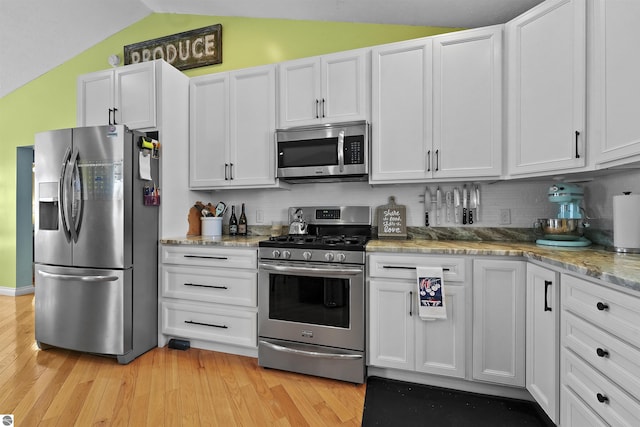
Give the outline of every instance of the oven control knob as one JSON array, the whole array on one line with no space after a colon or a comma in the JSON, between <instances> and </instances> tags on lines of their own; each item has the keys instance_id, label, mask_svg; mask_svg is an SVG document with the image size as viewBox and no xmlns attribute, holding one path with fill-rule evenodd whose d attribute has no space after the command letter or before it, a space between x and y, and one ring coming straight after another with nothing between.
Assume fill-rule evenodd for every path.
<instances>
[{"instance_id":1,"label":"oven control knob","mask_svg":"<svg viewBox=\"0 0 640 427\"><path fill-rule=\"evenodd\" d=\"M329 252L325 254L325 260L330 262L333 261L334 257L334 254Z\"/></svg>"},{"instance_id":2,"label":"oven control knob","mask_svg":"<svg viewBox=\"0 0 640 427\"><path fill-rule=\"evenodd\" d=\"M279 250L273 250L272 255L275 258L279 258L281 253L280 252Z\"/></svg>"},{"instance_id":3,"label":"oven control knob","mask_svg":"<svg viewBox=\"0 0 640 427\"><path fill-rule=\"evenodd\" d=\"M291 256L291 252L287 250L284 250L282 254L282 258L287 259L289 259Z\"/></svg>"},{"instance_id":4,"label":"oven control knob","mask_svg":"<svg viewBox=\"0 0 640 427\"><path fill-rule=\"evenodd\" d=\"M303 251L303 256L304 260L308 260L307 261L311 259L312 255L313 254L309 251L305 251L304 253Z\"/></svg>"},{"instance_id":5,"label":"oven control knob","mask_svg":"<svg viewBox=\"0 0 640 427\"><path fill-rule=\"evenodd\" d=\"M344 262L346 258L346 255L343 253L338 253L337 256L337 261L340 262Z\"/></svg>"}]
</instances>

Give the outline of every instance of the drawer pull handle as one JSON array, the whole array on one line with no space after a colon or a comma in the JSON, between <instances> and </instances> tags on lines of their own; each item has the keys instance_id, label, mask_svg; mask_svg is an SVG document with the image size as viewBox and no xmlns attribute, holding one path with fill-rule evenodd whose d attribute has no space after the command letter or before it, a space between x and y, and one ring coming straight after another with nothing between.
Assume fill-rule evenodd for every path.
<instances>
[{"instance_id":1,"label":"drawer pull handle","mask_svg":"<svg viewBox=\"0 0 640 427\"><path fill-rule=\"evenodd\" d=\"M199 325L211 327L226 329L228 329L228 326L224 325L220 325L204 323L187 320L188 321L184 321L184 323L189 324Z\"/></svg>"},{"instance_id":2,"label":"drawer pull handle","mask_svg":"<svg viewBox=\"0 0 640 427\"><path fill-rule=\"evenodd\" d=\"M385 269L398 269L411 270L415 270L416 268L417 267L403 266L393 266L383 265L382 268ZM448 268L443 268L443 271L449 272L452 269Z\"/></svg>"},{"instance_id":3,"label":"drawer pull handle","mask_svg":"<svg viewBox=\"0 0 640 427\"><path fill-rule=\"evenodd\" d=\"M206 259L222 260L226 260L229 258L225 257L207 256L188 255L184 255L185 258L189 258Z\"/></svg>"},{"instance_id":4,"label":"drawer pull handle","mask_svg":"<svg viewBox=\"0 0 640 427\"><path fill-rule=\"evenodd\" d=\"M596 397L600 403L609 403L609 398L606 396L600 393L597 393Z\"/></svg>"},{"instance_id":5,"label":"drawer pull handle","mask_svg":"<svg viewBox=\"0 0 640 427\"><path fill-rule=\"evenodd\" d=\"M602 358L607 357L609 357L609 352L606 350L601 348L597 348L596 352L598 356Z\"/></svg>"},{"instance_id":6,"label":"drawer pull handle","mask_svg":"<svg viewBox=\"0 0 640 427\"><path fill-rule=\"evenodd\" d=\"M605 311L609 310L609 305L605 303L599 302L596 305L597 309L600 311Z\"/></svg>"},{"instance_id":7,"label":"drawer pull handle","mask_svg":"<svg viewBox=\"0 0 640 427\"><path fill-rule=\"evenodd\" d=\"M226 290L229 288L227 286L207 285L198 284L190 283L184 283L185 286L201 287L205 288L209 288Z\"/></svg>"},{"instance_id":8,"label":"drawer pull handle","mask_svg":"<svg viewBox=\"0 0 640 427\"><path fill-rule=\"evenodd\" d=\"M551 307L548 304L548 287L552 285L552 281L545 280L545 286L544 305L544 310L545 312L550 311L552 311Z\"/></svg>"}]
</instances>

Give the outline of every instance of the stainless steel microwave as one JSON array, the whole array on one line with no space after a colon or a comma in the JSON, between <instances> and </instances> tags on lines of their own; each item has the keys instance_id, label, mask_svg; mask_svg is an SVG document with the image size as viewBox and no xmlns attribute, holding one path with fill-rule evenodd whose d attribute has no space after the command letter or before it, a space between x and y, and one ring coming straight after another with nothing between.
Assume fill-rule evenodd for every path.
<instances>
[{"instance_id":1,"label":"stainless steel microwave","mask_svg":"<svg viewBox=\"0 0 640 427\"><path fill-rule=\"evenodd\" d=\"M302 182L329 180L366 180L369 172L369 124L365 121L351 122L300 127L276 130L275 134L277 150L277 177L287 181Z\"/></svg>"}]
</instances>

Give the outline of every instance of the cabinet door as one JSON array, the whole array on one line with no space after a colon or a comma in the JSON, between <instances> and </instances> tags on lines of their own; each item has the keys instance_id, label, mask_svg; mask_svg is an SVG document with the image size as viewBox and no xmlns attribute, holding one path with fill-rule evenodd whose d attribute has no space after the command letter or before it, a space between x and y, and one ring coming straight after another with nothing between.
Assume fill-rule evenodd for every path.
<instances>
[{"instance_id":1,"label":"cabinet door","mask_svg":"<svg viewBox=\"0 0 640 427\"><path fill-rule=\"evenodd\" d=\"M423 181L432 175L431 161L433 154L431 150L432 142L432 44L431 39L421 39L413 41L375 47L372 51L372 116L371 167L370 182L374 183Z\"/></svg>"},{"instance_id":2,"label":"cabinet door","mask_svg":"<svg viewBox=\"0 0 640 427\"><path fill-rule=\"evenodd\" d=\"M189 149L190 162L189 171L191 188L204 188L227 185L229 176L228 149L229 130L228 125L229 83L228 73L221 73L192 78L189 85L190 91L190 130Z\"/></svg>"},{"instance_id":3,"label":"cabinet door","mask_svg":"<svg viewBox=\"0 0 640 427\"><path fill-rule=\"evenodd\" d=\"M119 124L125 124L131 129L148 129L156 127L156 62L145 62L115 69L115 98L116 118L115 122Z\"/></svg>"},{"instance_id":4,"label":"cabinet door","mask_svg":"<svg viewBox=\"0 0 640 427\"><path fill-rule=\"evenodd\" d=\"M511 175L546 172L579 168L585 166L585 135L586 33L585 0L548 0L506 24L508 91L508 140L510 154L509 171Z\"/></svg>"},{"instance_id":5,"label":"cabinet door","mask_svg":"<svg viewBox=\"0 0 640 427\"><path fill-rule=\"evenodd\" d=\"M284 128L319 123L321 108L321 96L320 61L319 57L314 57L284 62L278 65L279 83L279 127Z\"/></svg>"},{"instance_id":6,"label":"cabinet door","mask_svg":"<svg viewBox=\"0 0 640 427\"><path fill-rule=\"evenodd\" d=\"M477 380L523 387L525 386L525 263L522 261L482 260L474 260L473 273L473 378Z\"/></svg>"},{"instance_id":7,"label":"cabinet door","mask_svg":"<svg viewBox=\"0 0 640 427\"><path fill-rule=\"evenodd\" d=\"M560 312L559 297L559 273L531 264L527 264L526 319L526 385L527 389L553 422L557 423L558 418L559 400L558 392L559 386L559 316Z\"/></svg>"},{"instance_id":8,"label":"cabinet door","mask_svg":"<svg viewBox=\"0 0 640 427\"><path fill-rule=\"evenodd\" d=\"M417 314L413 302L415 284L411 283L387 280L370 279L369 310L369 364L374 366L394 368L414 371L414 327Z\"/></svg>"},{"instance_id":9,"label":"cabinet door","mask_svg":"<svg viewBox=\"0 0 640 427\"><path fill-rule=\"evenodd\" d=\"M112 111L114 104L114 70L106 70L79 76L77 83L77 127L89 126L108 125L112 119Z\"/></svg>"},{"instance_id":10,"label":"cabinet door","mask_svg":"<svg viewBox=\"0 0 640 427\"><path fill-rule=\"evenodd\" d=\"M465 350L465 313L466 309L465 288L461 286L445 286L445 297L447 318L440 320L422 320L417 316L416 321L416 370L422 372L461 378L465 377L465 365L466 361Z\"/></svg>"},{"instance_id":11,"label":"cabinet door","mask_svg":"<svg viewBox=\"0 0 640 427\"><path fill-rule=\"evenodd\" d=\"M589 133L590 144L597 147L597 163L616 161L616 165L638 160L640 153L640 108L638 102L640 95L640 57L632 52L636 52L640 38L640 28L637 24L640 20L640 2L629 0L595 0L593 11L592 58L590 65L593 77L590 88L590 123L594 124Z\"/></svg>"},{"instance_id":12,"label":"cabinet door","mask_svg":"<svg viewBox=\"0 0 640 427\"><path fill-rule=\"evenodd\" d=\"M230 153L229 157L230 167L230 186L237 186L271 184L275 183L275 148L274 144L275 118L275 66L264 66L230 73Z\"/></svg>"},{"instance_id":13,"label":"cabinet door","mask_svg":"<svg viewBox=\"0 0 640 427\"><path fill-rule=\"evenodd\" d=\"M502 42L503 25L458 32L433 38L433 80L433 125L434 177L463 177L500 176L502 169Z\"/></svg>"},{"instance_id":14,"label":"cabinet door","mask_svg":"<svg viewBox=\"0 0 640 427\"><path fill-rule=\"evenodd\" d=\"M339 122L359 120L368 120L369 83L368 72L370 61L368 50L357 50L328 55L321 57L322 92L320 116L323 122Z\"/></svg>"}]
</instances>

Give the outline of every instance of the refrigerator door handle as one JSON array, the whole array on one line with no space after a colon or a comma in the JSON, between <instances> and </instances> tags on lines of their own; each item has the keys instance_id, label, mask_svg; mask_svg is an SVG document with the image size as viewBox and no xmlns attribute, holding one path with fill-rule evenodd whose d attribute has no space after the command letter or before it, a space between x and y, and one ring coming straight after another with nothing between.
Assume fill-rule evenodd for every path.
<instances>
[{"instance_id":1,"label":"refrigerator door handle","mask_svg":"<svg viewBox=\"0 0 640 427\"><path fill-rule=\"evenodd\" d=\"M37 272L43 277L55 279L65 281L72 281L95 282L106 282L117 281L119 278L116 276L92 275L93 276L79 275L59 274L55 273L51 273L40 270Z\"/></svg>"},{"instance_id":2,"label":"refrigerator door handle","mask_svg":"<svg viewBox=\"0 0 640 427\"><path fill-rule=\"evenodd\" d=\"M71 145L69 144L64 155L60 174L59 185L58 204L59 214L61 219L62 227L67 242L71 242L71 235L67 217L67 187L66 183L67 171L71 154Z\"/></svg>"},{"instance_id":3,"label":"refrigerator door handle","mask_svg":"<svg viewBox=\"0 0 640 427\"><path fill-rule=\"evenodd\" d=\"M77 149L75 149L70 160L70 165L72 165L71 173L70 186L66 188L71 189L71 203L69 207L70 218L69 225L70 232L74 242L78 242L78 232L79 232L82 215L83 202L82 201L82 182L79 175L78 158L79 153Z\"/></svg>"}]
</instances>

